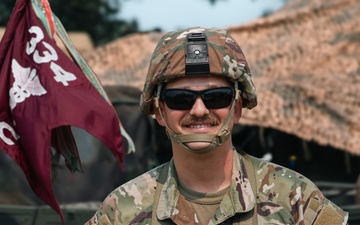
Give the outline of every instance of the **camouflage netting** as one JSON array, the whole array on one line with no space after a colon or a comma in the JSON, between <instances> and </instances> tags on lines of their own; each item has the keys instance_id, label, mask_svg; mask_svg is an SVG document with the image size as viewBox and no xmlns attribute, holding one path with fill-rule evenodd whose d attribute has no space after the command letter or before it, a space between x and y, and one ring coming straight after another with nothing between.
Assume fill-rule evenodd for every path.
<instances>
[{"instance_id":1,"label":"camouflage netting","mask_svg":"<svg viewBox=\"0 0 360 225\"><path fill-rule=\"evenodd\" d=\"M229 28L230 34L235 38L242 48L248 60L258 94L258 106L252 110L244 110L243 117L240 121L241 124L254 125L273 128L296 135L308 141L313 140L320 144L327 145L360 155L360 20L360 1L354 0L290 0L283 8L267 17L257 19L251 23ZM104 85L121 84L126 84L142 89L152 51L160 37L160 33L130 35L99 48L84 57L99 76Z\"/></svg>"}]
</instances>

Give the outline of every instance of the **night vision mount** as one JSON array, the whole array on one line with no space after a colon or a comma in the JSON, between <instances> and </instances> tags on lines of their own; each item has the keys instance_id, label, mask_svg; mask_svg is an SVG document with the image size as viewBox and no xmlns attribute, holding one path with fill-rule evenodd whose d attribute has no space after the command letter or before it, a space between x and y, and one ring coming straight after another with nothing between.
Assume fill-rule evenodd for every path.
<instances>
[{"instance_id":1,"label":"night vision mount","mask_svg":"<svg viewBox=\"0 0 360 225\"><path fill-rule=\"evenodd\" d=\"M185 70L187 75L189 75L210 74L209 60L208 55L208 43L206 35L203 33L191 33L186 36L186 66Z\"/></svg>"}]
</instances>

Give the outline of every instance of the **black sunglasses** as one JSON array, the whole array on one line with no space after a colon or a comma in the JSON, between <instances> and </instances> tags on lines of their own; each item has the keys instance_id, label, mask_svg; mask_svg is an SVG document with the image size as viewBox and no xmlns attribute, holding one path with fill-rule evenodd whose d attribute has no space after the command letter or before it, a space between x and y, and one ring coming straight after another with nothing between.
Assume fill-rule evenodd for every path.
<instances>
[{"instance_id":1,"label":"black sunglasses","mask_svg":"<svg viewBox=\"0 0 360 225\"><path fill-rule=\"evenodd\" d=\"M235 93L233 87L221 87L217 88L208 89L201 91L196 91L184 89L163 89L160 94L160 100L165 101L166 105L171 109L176 110L190 110L193 106L197 97L200 96L207 109L216 109L228 107L231 103Z\"/></svg>"}]
</instances>

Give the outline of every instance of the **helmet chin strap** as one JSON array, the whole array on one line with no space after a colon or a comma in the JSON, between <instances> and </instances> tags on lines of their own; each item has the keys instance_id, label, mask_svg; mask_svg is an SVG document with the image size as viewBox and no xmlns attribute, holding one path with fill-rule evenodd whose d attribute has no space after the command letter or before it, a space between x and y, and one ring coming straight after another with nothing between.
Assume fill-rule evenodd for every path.
<instances>
[{"instance_id":1,"label":"helmet chin strap","mask_svg":"<svg viewBox=\"0 0 360 225\"><path fill-rule=\"evenodd\" d=\"M219 130L216 134L206 134L202 133L188 134L177 134L169 128L162 114L161 110L159 110L160 115L165 124L166 130L167 135L172 141L177 143L190 152L196 154L204 154L209 152L213 150L224 143L231 135L231 133L228 128L230 122L233 116L235 106L240 96L238 88L237 82L234 82L235 90L235 98L232 103L231 108L227 117L223 124ZM185 144L192 142L206 142L210 144L208 146L200 150L194 150ZM161 89L161 85L160 85L157 92L157 96L155 102L155 107L159 108L159 96Z\"/></svg>"}]
</instances>

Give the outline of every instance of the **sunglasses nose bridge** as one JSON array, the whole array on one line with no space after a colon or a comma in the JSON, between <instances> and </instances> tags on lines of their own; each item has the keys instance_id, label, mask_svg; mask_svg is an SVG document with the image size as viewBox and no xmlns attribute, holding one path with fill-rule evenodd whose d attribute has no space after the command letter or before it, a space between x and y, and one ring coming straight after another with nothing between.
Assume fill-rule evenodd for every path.
<instances>
[{"instance_id":1,"label":"sunglasses nose bridge","mask_svg":"<svg viewBox=\"0 0 360 225\"><path fill-rule=\"evenodd\" d=\"M193 104L195 104L198 98L199 100L199 97L204 105L205 106L206 101L206 97L205 95L207 91L207 90L203 91L195 91L191 92L193 93Z\"/></svg>"},{"instance_id":2,"label":"sunglasses nose bridge","mask_svg":"<svg viewBox=\"0 0 360 225\"><path fill-rule=\"evenodd\" d=\"M194 92L194 98L195 100L199 98L201 98L202 102L204 99L204 92L202 91L198 92Z\"/></svg>"},{"instance_id":3,"label":"sunglasses nose bridge","mask_svg":"<svg viewBox=\"0 0 360 225\"><path fill-rule=\"evenodd\" d=\"M192 106L190 110L190 114L193 115L197 115L195 116L201 117L209 113L209 111L204 101L202 94L197 94L194 99Z\"/></svg>"}]
</instances>

